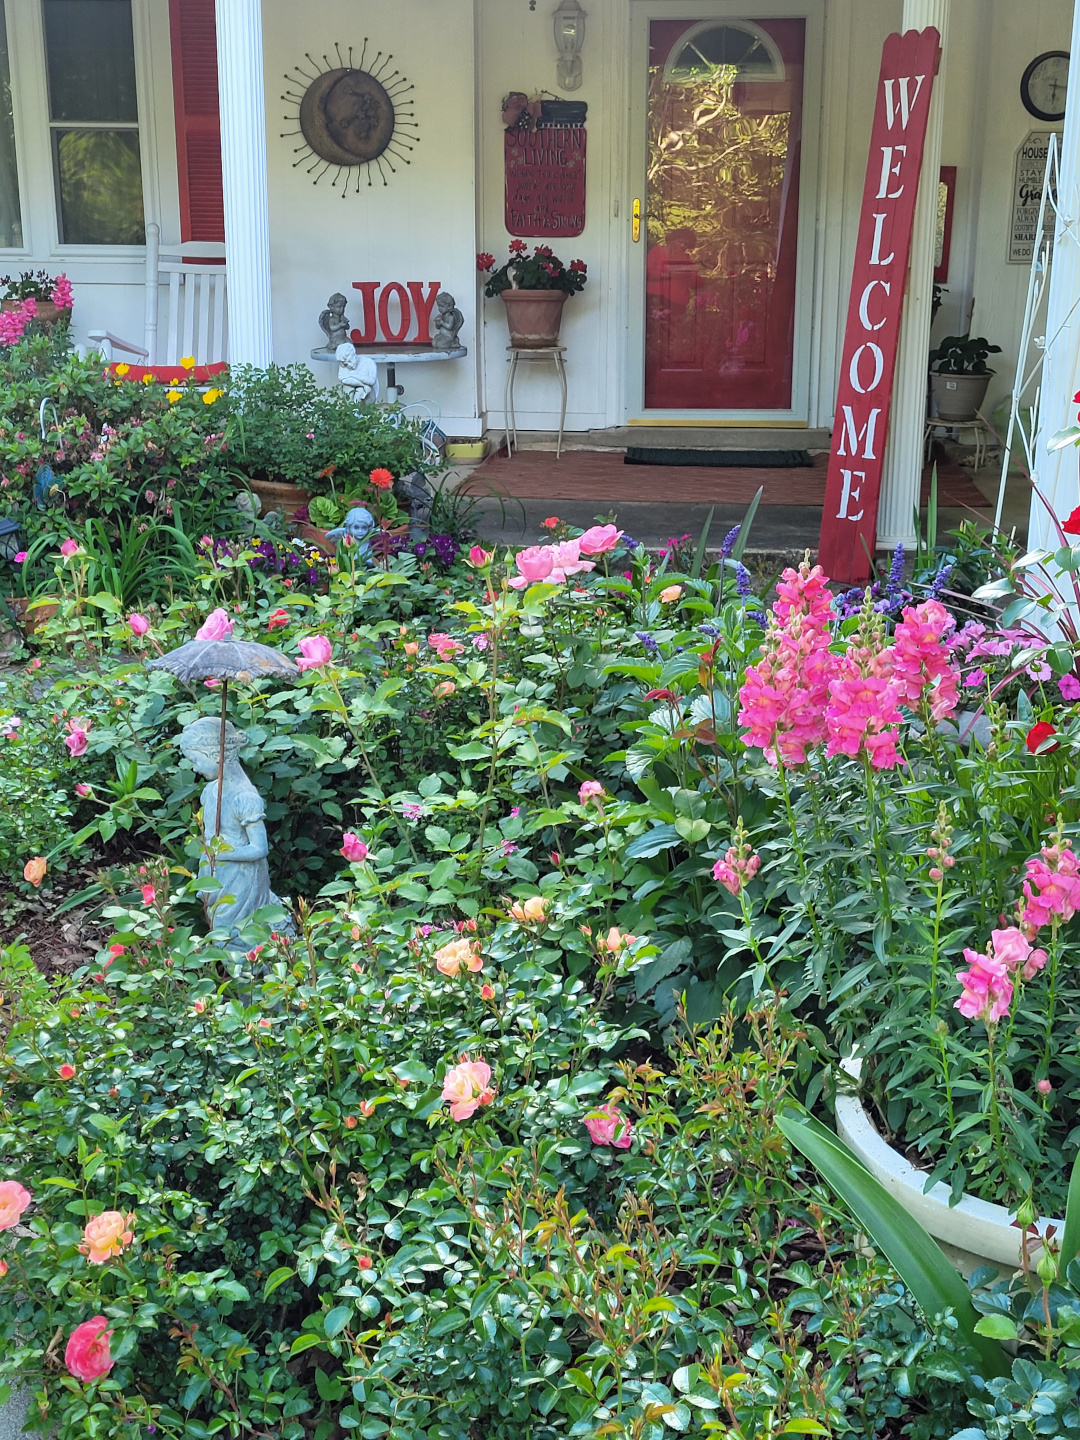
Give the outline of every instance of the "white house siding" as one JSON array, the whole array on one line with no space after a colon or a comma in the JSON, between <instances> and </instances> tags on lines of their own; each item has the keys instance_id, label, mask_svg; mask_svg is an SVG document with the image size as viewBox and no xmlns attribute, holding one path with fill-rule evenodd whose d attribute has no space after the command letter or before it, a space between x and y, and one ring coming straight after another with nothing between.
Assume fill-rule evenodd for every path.
<instances>
[{"instance_id":1,"label":"white house siding","mask_svg":"<svg viewBox=\"0 0 1080 1440\"><path fill-rule=\"evenodd\" d=\"M504 255L502 99L510 89L557 91L550 0L432 0L263 0L275 355L282 361L304 360L321 338L316 317L334 289L350 294L353 280L442 281L465 315L466 360L398 370L409 399L433 400L452 434L472 434L501 421L506 335L502 303L482 300L473 261L478 249ZM960 329L974 298L974 330L1003 346L990 404L1008 395L1024 301L1026 267L1006 263L1006 243L1014 151L1031 129L1044 128L1021 107L1018 81L1027 62L1043 50L1068 47L1073 0L952 0L942 163L958 167L948 294L933 334ZM881 42L901 22L902 0L817 0L820 43L804 127L808 152L818 152L802 176L804 334L809 366L799 417L816 426L831 419ZM629 209L635 194L630 158L631 127L644 121L631 113L631 0L588 0L583 87L573 95L589 103L587 222L583 236L556 246L564 260L579 256L590 265L590 285L566 305L563 337L569 348L569 429L623 423L630 409L628 341L633 292ZM414 87L420 142L410 167L343 199L326 177L317 186L295 161L284 73L337 43L358 49L367 35L375 49L389 50ZM138 251L77 251L57 247L38 0L7 0L26 250L0 252L0 269L64 268L76 284L76 339L93 327L142 336L142 260ZM147 215L160 221L164 241L179 237L167 0L134 0ZM557 421L558 389L553 371L536 364L521 371L517 415L523 428L552 428ZM717 0L716 15L801 13L808 7L779 1L765 9ZM700 0L662 0L673 16L701 14Z\"/></svg>"}]
</instances>

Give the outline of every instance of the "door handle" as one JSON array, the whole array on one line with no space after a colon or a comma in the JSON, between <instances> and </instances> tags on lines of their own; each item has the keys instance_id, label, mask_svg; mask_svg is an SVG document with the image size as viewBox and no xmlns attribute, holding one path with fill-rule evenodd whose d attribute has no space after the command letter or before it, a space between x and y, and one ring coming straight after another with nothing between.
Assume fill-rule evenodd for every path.
<instances>
[{"instance_id":1,"label":"door handle","mask_svg":"<svg viewBox=\"0 0 1080 1440\"><path fill-rule=\"evenodd\" d=\"M632 239L634 243L640 242L641 226L641 203L640 199L634 198L632 210Z\"/></svg>"}]
</instances>

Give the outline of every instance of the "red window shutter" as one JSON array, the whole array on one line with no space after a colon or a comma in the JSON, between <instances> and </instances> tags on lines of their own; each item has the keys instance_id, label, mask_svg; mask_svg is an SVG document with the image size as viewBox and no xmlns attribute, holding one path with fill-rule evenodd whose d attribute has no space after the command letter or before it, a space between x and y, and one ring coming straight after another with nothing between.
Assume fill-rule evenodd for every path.
<instances>
[{"instance_id":1,"label":"red window shutter","mask_svg":"<svg viewBox=\"0 0 1080 1440\"><path fill-rule=\"evenodd\" d=\"M169 0L181 226L181 240L224 241L224 232L215 17L215 0Z\"/></svg>"}]
</instances>

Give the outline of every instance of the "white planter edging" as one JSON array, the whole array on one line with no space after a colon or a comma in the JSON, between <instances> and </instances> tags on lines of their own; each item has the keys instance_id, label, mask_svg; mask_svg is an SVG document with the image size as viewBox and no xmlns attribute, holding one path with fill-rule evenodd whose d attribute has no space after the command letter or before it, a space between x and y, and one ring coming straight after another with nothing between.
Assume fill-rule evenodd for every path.
<instances>
[{"instance_id":1,"label":"white planter edging","mask_svg":"<svg viewBox=\"0 0 1080 1440\"><path fill-rule=\"evenodd\" d=\"M1014 1224L1015 1214L1002 1206L982 1200L965 1193L954 1207L949 1205L950 1188L940 1181L924 1194L927 1173L914 1166L882 1138L857 1096L841 1095L836 1098L835 1115L838 1135L873 1175L928 1232L937 1239L996 1264L1016 1268L1020 1266L1022 1233ZM841 1061L841 1069L857 1083L861 1080L862 1060L853 1056ZM1059 1238L1064 1230L1064 1220L1043 1217L1035 1223L1041 1235L1051 1226Z\"/></svg>"}]
</instances>

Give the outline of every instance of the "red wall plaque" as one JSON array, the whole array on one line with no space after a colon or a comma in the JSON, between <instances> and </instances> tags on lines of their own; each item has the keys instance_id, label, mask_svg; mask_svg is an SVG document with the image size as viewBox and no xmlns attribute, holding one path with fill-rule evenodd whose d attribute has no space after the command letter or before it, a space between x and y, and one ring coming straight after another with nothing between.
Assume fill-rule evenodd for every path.
<instances>
[{"instance_id":1,"label":"red wall plaque","mask_svg":"<svg viewBox=\"0 0 1080 1440\"><path fill-rule=\"evenodd\" d=\"M534 132L516 126L505 133L505 225L509 234L520 237L570 237L580 235L584 229L586 212L586 126L541 125Z\"/></svg>"},{"instance_id":2,"label":"red wall plaque","mask_svg":"<svg viewBox=\"0 0 1080 1440\"><path fill-rule=\"evenodd\" d=\"M876 518L916 200L932 87L940 56L940 35L934 28L889 35L884 43L851 287L819 548L819 561L830 578L849 584L867 580L876 537Z\"/></svg>"}]
</instances>

